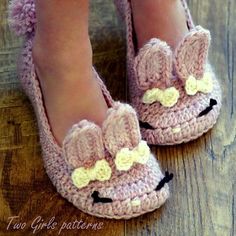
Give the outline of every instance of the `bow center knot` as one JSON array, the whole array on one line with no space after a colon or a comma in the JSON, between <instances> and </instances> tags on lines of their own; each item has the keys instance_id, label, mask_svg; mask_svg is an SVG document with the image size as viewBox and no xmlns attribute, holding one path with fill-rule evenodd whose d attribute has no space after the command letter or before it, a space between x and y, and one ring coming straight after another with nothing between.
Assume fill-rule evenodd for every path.
<instances>
[{"instance_id":1,"label":"bow center knot","mask_svg":"<svg viewBox=\"0 0 236 236\"><path fill-rule=\"evenodd\" d=\"M131 150L130 150L127 148L122 148L116 155L115 161L116 167L118 170L123 171L127 171L136 163L142 164L146 164L149 158L150 154L150 149L145 141L142 140L138 145L138 146Z\"/></svg>"},{"instance_id":2,"label":"bow center knot","mask_svg":"<svg viewBox=\"0 0 236 236\"><path fill-rule=\"evenodd\" d=\"M190 95L195 95L197 92L208 93L212 92L213 88L213 83L212 76L210 72L206 72L202 78L201 79L197 79L192 75L190 75L186 81L185 88L187 94Z\"/></svg>"},{"instance_id":3,"label":"bow center knot","mask_svg":"<svg viewBox=\"0 0 236 236\"><path fill-rule=\"evenodd\" d=\"M101 181L105 181L110 179L112 171L110 165L109 167L109 163L104 159L100 160L98 160L93 167L89 168L79 167L81 168L76 168L73 172L71 177L73 182L76 187L80 188L84 187L88 185L90 181L98 180Z\"/></svg>"},{"instance_id":4,"label":"bow center knot","mask_svg":"<svg viewBox=\"0 0 236 236\"><path fill-rule=\"evenodd\" d=\"M165 107L172 107L176 104L178 100L180 95L178 90L174 87L169 87L168 89L162 90L158 88L154 88L146 91L144 94L142 99L143 103L147 104L151 104L155 102L158 102Z\"/></svg>"}]
</instances>

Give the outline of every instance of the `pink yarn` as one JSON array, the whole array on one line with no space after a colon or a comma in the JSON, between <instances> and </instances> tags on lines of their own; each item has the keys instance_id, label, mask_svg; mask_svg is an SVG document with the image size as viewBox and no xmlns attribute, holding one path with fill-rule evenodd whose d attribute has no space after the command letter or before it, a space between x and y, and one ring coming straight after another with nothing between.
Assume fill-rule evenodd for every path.
<instances>
[{"instance_id":1,"label":"pink yarn","mask_svg":"<svg viewBox=\"0 0 236 236\"><path fill-rule=\"evenodd\" d=\"M85 120L81 120L78 124L73 125L73 126L69 131L63 142L63 155L68 165L72 168L86 167L87 168L94 166L95 162L98 160L102 160L105 154L105 150L103 146L102 132L99 126L91 122Z\"/></svg>"},{"instance_id":2,"label":"pink yarn","mask_svg":"<svg viewBox=\"0 0 236 236\"><path fill-rule=\"evenodd\" d=\"M198 79L202 77L205 71L206 67L211 37L209 31L204 29L200 26L196 26L179 44L175 51L174 59L174 63L175 69L179 77L183 82L187 79L189 75L193 75Z\"/></svg>"},{"instance_id":3,"label":"pink yarn","mask_svg":"<svg viewBox=\"0 0 236 236\"><path fill-rule=\"evenodd\" d=\"M156 87L164 89L165 88L170 87L171 83L172 63L172 53L170 47L166 43L161 41L158 39L153 38L142 48L140 49L138 54L134 60L134 69L136 76L137 80L137 84L141 90L145 90Z\"/></svg>"},{"instance_id":4,"label":"pink yarn","mask_svg":"<svg viewBox=\"0 0 236 236\"><path fill-rule=\"evenodd\" d=\"M127 104L116 102L113 107L109 108L107 112L107 117L103 124L102 128L93 123L86 120L83 120L73 126L69 131L63 142L63 154L68 165L72 168L86 167L90 167L94 166L95 162L102 159L105 155L105 149L109 152L112 157L120 150L125 147L132 149L136 147L141 140L141 136L138 122L136 114L132 107Z\"/></svg>"},{"instance_id":5,"label":"pink yarn","mask_svg":"<svg viewBox=\"0 0 236 236\"><path fill-rule=\"evenodd\" d=\"M168 45L158 39L151 39L144 47L140 49L137 56L133 42L134 34L131 5L129 0L114 0L118 10L125 22L126 26L127 48L127 64L130 98L132 106L136 109L139 119L143 123L148 124L148 128L141 127L142 136L149 144L170 145L186 142L197 138L212 128L218 118L221 106L221 90L219 84L211 67L207 62L207 58L210 39L210 32L198 26L194 26L187 4L185 0L181 0L185 10L187 24L190 29L189 33L180 43L175 52L170 52ZM158 102L150 104L144 104L142 101L143 93L149 88L157 87L160 89L164 89L173 85L179 91L180 95L178 102L173 107L169 108L163 106ZM210 72L213 79L213 91L207 94L199 93L193 96L187 95L184 87L186 79L191 74L200 79L204 72ZM210 105L210 99L214 99L217 103L208 114L200 117L198 115ZM171 67L170 64L170 54L172 54Z\"/></svg>"},{"instance_id":6,"label":"pink yarn","mask_svg":"<svg viewBox=\"0 0 236 236\"><path fill-rule=\"evenodd\" d=\"M40 88L39 81L36 74L32 56L33 22L36 22L33 12L33 8L27 8L23 3L32 3L32 1L24 1L16 0L10 4L12 12L11 25L18 34L25 34L25 41L21 56L20 70L19 73L22 86L32 103L37 117L44 164L47 173L53 184L61 195L76 206L79 209L94 216L118 219L127 219L135 217L158 208L163 204L169 196L169 188L167 184L158 191L154 190L164 178L158 163L155 157L151 154L147 165L136 164L128 171L117 171L114 161L114 155L116 151L123 147L135 147L141 138L136 113L130 106L119 103L115 103L95 70L94 71L94 76L99 82L101 89L109 107L107 114L107 118L101 128L90 122L85 120L74 125L68 133L63 143L63 147L59 146L53 136L49 122L47 118ZM112 175L110 179L104 182L96 181L92 181L85 187L79 189L72 183L71 174L74 168L81 166L89 167L93 165L95 161L105 157L112 170ZM94 191L98 191L100 197L113 199L111 203L94 203L91 196ZM140 204L132 204L138 199ZM19 22L25 23L20 26ZM34 4L28 4L32 7ZM30 13L26 9L30 9Z\"/></svg>"},{"instance_id":7,"label":"pink yarn","mask_svg":"<svg viewBox=\"0 0 236 236\"><path fill-rule=\"evenodd\" d=\"M35 7L34 0L11 0L9 6L9 22L10 26L18 36L28 34L26 33L31 33L34 29L34 28L36 21Z\"/></svg>"},{"instance_id":8,"label":"pink yarn","mask_svg":"<svg viewBox=\"0 0 236 236\"><path fill-rule=\"evenodd\" d=\"M136 113L132 107L128 104L124 104L116 103L114 107L108 111L108 115L106 120L104 121L103 128L104 144L106 148L110 153L113 157L119 150L125 147L132 149L138 145L141 140L141 136L140 132L139 125Z\"/></svg>"}]
</instances>

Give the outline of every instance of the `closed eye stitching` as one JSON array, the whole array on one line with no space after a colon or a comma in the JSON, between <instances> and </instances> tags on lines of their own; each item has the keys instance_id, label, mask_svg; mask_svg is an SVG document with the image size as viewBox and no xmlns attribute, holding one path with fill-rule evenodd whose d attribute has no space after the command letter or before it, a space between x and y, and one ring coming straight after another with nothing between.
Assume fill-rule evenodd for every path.
<instances>
[{"instance_id":1,"label":"closed eye stitching","mask_svg":"<svg viewBox=\"0 0 236 236\"><path fill-rule=\"evenodd\" d=\"M146 122L139 121L139 124L141 128L150 129L150 130L154 130L155 128L148 123Z\"/></svg>"},{"instance_id":2,"label":"closed eye stitching","mask_svg":"<svg viewBox=\"0 0 236 236\"><path fill-rule=\"evenodd\" d=\"M210 99L210 105L205 109L201 112L200 113L198 116L199 117L201 117L208 114L213 108L216 104L217 106L217 101L214 99Z\"/></svg>"},{"instance_id":3,"label":"closed eye stitching","mask_svg":"<svg viewBox=\"0 0 236 236\"><path fill-rule=\"evenodd\" d=\"M93 204L98 203L110 203L114 201L110 198L107 198L99 197L99 193L98 191L94 191L91 195L91 196L93 199ZM158 191L162 189L166 183L170 182L173 178L174 175L171 173L170 175L168 171L165 172L165 177L161 180L155 189L155 191Z\"/></svg>"},{"instance_id":4,"label":"closed eye stitching","mask_svg":"<svg viewBox=\"0 0 236 236\"><path fill-rule=\"evenodd\" d=\"M164 186L164 185L172 180L174 176L172 173L170 175L168 171L165 172L165 177L161 180L155 189L157 191L161 190Z\"/></svg>"},{"instance_id":5,"label":"closed eye stitching","mask_svg":"<svg viewBox=\"0 0 236 236\"><path fill-rule=\"evenodd\" d=\"M91 196L93 199L93 203L109 203L113 201L111 198L100 198L99 196L99 192L98 191L94 191Z\"/></svg>"},{"instance_id":6,"label":"closed eye stitching","mask_svg":"<svg viewBox=\"0 0 236 236\"><path fill-rule=\"evenodd\" d=\"M217 101L214 99L210 99L210 103L208 107L199 113L198 117L201 117L208 114L213 108L216 104L217 106ZM154 130L156 129L147 122L143 122L139 120L139 124L141 128L152 130Z\"/></svg>"}]
</instances>

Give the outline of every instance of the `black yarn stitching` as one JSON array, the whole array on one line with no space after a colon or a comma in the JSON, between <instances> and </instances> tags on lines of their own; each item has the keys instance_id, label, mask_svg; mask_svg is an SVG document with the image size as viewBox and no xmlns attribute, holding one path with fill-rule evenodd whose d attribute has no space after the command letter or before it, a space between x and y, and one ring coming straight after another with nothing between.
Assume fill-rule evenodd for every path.
<instances>
[{"instance_id":1,"label":"black yarn stitching","mask_svg":"<svg viewBox=\"0 0 236 236\"><path fill-rule=\"evenodd\" d=\"M161 180L155 189L157 191L158 191L164 187L164 185L172 180L174 176L172 173L170 175L168 171L165 172L165 177Z\"/></svg>"},{"instance_id":2,"label":"black yarn stitching","mask_svg":"<svg viewBox=\"0 0 236 236\"><path fill-rule=\"evenodd\" d=\"M114 201L110 198L100 198L99 196L99 192L98 191L94 191L91 196L93 199L93 203L110 203Z\"/></svg>"},{"instance_id":3,"label":"black yarn stitching","mask_svg":"<svg viewBox=\"0 0 236 236\"><path fill-rule=\"evenodd\" d=\"M139 124L141 128L149 129L154 130L155 128L148 123L146 122L139 121Z\"/></svg>"},{"instance_id":4,"label":"black yarn stitching","mask_svg":"<svg viewBox=\"0 0 236 236\"><path fill-rule=\"evenodd\" d=\"M214 99L210 99L210 103L208 107L201 112L200 113L198 116L199 117L201 117L208 114L213 108L216 104L217 106L217 101Z\"/></svg>"}]
</instances>

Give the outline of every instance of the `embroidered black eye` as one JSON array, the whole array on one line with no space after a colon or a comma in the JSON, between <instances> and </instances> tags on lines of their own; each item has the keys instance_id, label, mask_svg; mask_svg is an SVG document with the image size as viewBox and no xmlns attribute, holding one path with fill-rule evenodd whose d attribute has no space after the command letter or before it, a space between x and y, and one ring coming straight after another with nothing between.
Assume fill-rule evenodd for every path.
<instances>
[{"instance_id":1,"label":"embroidered black eye","mask_svg":"<svg viewBox=\"0 0 236 236\"><path fill-rule=\"evenodd\" d=\"M210 99L210 102L208 107L201 112L200 113L198 116L199 117L201 117L208 114L213 108L216 104L217 106L217 101L214 99Z\"/></svg>"},{"instance_id":2,"label":"embroidered black eye","mask_svg":"<svg viewBox=\"0 0 236 236\"><path fill-rule=\"evenodd\" d=\"M164 185L172 180L174 176L172 173L170 175L168 171L165 172L165 177L161 180L155 189L157 191L158 191L164 187Z\"/></svg>"},{"instance_id":3,"label":"embroidered black eye","mask_svg":"<svg viewBox=\"0 0 236 236\"><path fill-rule=\"evenodd\" d=\"M145 122L139 121L140 128L151 129L149 130L153 130L156 129L149 124L150 123Z\"/></svg>"},{"instance_id":4,"label":"embroidered black eye","mask_svg":"<svg viewBox=\"0 0 236 236\"><path fill-rule=\"evenodd\" d=\"M113 201L112 199L108 198L100 198L99 196L99 192L98 191L94 191L91 196L93 199L93 203L109 203Z\"/></svg>"}]
</instances>

